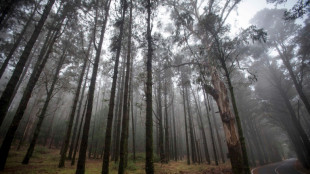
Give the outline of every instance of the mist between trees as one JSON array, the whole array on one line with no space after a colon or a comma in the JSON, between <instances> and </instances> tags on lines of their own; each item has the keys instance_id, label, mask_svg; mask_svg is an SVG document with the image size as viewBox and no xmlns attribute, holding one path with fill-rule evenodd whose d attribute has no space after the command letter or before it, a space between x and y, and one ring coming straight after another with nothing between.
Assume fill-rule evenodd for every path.
<instances>
[{"instance_id":1,"label":"mist between trees","mask_svg":"<svg viewBox=\"0 0 310 174\"><path fill-rule=\"evenodd\" d=\"M250 169L291 158L297 158L300 164L305 170L310 168L310 50L310 34L309 1L299 1L290 9L272 8L261 9L253 16L247 28L238 28L238 33L232 33L232 26L228 19L242 2L240 0L210 1L196 0L168 0L164 1L150 0L67 0L28 0L24 1L10 0L0 0L0 43L1 47L0 92L0 171L10 171L10 153L26 152L21 164L30 165L37 149L43 146L51 152L57 151L58 169L63 170L69 166L76 165L75 174L85 173L90 160L102 161L98 171L105 174L112 171L120 173L130 173L134 161L146 173L161 173L156 164L167 165L173 163L184 166L203 165L205 173L211 167L234 174L251 174ZM277 0L266 0L276 6L288 2ZM111 169L112 162L117 166Z\"/></svg>"}]
</instances>

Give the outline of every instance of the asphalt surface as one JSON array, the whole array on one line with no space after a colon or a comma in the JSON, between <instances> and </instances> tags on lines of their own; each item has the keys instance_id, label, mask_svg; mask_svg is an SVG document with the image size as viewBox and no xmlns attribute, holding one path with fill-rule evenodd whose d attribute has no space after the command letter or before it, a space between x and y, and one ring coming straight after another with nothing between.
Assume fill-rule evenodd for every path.
<instances>
[{"instance_id":1,"label":"asphalt surface","mask_svg":"<svg viewBox=\"0 0 310 174\"><path fill-rule=\"evenodd\" d=\"M252 170L252 174L302 174L302 173L295 170L294 165L296 161L296 159L294 158L280 162L271 164L264 166L259 167Z\"/></svg>"}]
</instances>

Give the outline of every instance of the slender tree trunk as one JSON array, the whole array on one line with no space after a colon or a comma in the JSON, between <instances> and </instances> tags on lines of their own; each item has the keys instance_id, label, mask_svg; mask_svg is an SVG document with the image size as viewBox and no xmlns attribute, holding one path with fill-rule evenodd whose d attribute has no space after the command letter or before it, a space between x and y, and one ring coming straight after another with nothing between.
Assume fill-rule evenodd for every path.
<instances>
[{"instance_id":1,"label":"slender tree trunk","mask_svg":"<svg viewBox=\"0 0 310 174\"><path fill-rule=\"evenodd\" d=\"M82 114L82 119L81 117L80 125L78 129L77 139L75 143L73 154L73 156L71 162L71 166L73 166L75 164L76 156L77 151L79 143L79 140L81 136L80 136L82 129L86 112L87 105L88 101L88 99L86 99L84 107ZM86 78L85 80L87 80Z\"/></svg>"},{"instance_id":2,"label":"slender tree trunk","mask_svg":"<svg viewBox=\"0 0 310 174\"><path fill-rule=\"evenodd\" d=\"M92 39L91 40L88 47L86 59L85 57L84 60L82 70L78 81L78 85L76 90L74 99L71 111L69 118L69 121L64 140L63 146L60 159L58 166L60 168L64 167L65 165L65 161L66 155L69 145L70 138L73 124L75 113L78 102L79 97L83 79L86 68L91 47ZM71 144L74 144L73 139L72 137L72 141ZM71 159L71 157L69 154L69 159ZM78 122L78 120L75 121Z\"/></svg>"},{"instance_id":3,"label":"slender tree trunk","mask_svg":"<svg viewBox=\"0 0 310 174\"><path fill-rule=\"evenodd\" d=\"M56 72L55 72L52 83L50 89L47 93L47 94L44 105L40 114L39 119L36 126L33 137L31 141L30 145L24 158L22 162L22 164L28 164L34 150L36 143L37 139L39 135L44 118L48 108L49 103L52 98L53 93L54 89L55 86L59 76L59 73L66 57L66 48L65 48L60 58L60 60L57 66Z\"/></svg>"},{"instance_id":4,"label":"slender tree trunk","mask_svg":"<svg viewBox=\"0 0 310 174\"><path fill-rule=\"evenodd\" d=\"M118 172L120 174L124 174L125 170L127 166L128 152L128 146L129 126L129 113L130 103L128 99L129 92L129 84L131 59L131 47L132 19L132 0L130 0L130 10L129 25L128 42L127 55L126 68L125 83L124 94L123 115L122 128L120 144L120 160ZM122 10L126 11L127 4L126 0L123 1L124 9ZM125 18L125 14L124 12L124 16Z\"/></svg>"},{"instance_id":5,"label":"slender tree trunk","mask_svg":"<svg viewBox=\"0 0 310 174\"><path fill-rule=\"evenodd\" d=\"M56 112L58 109L58 105L57 105L55 110L54 111L52 115L51 121L49 122L49 126L45 137L44 140L44 144L43 142L44 146L47 146L48 139L52 136L50 136L53 125L54 120ZM58 102L57 100L57 104L59 103L61 98L59 96Z\"/></svg>"},{"instance_id":6,"label":"slender tree trunk","mask_svg":"<svg viewBox=\"0 0 310 174\"><path fill-rule=\"evenodd\" d=\"M152 60L153 50L152 45L151 24L151 9L152 3L151 5L151 0L147 0L146 11L147 9L147 19L146 17L147 25L147 30L146 34L148 46L148 48L146 66L147 77L146 82L146 89L145 93L146 99L146 124L145 122L146 130L146 135L145 133L146 138L145 149L146 153L145 170L146 174L152 174L154 173L153 154L153 127L152 110L153 112L152 105Z\"/></svg>"},{"instance_id":7,"label":"slender tree trunk","mask_svg":"<svg viewBox=\"0 0 310 174\"><path fill-rule=\"evenodd\" d=\"M187 119L186 116L187 118L186 114L187 116L186 112L187 114L186 107L186 102L185 93L185 89L183 88L185 88L183 85L182 90L183 102L184 116L185 130L186 144L187 160L187 164L190 165L190 156L189 149L188 136L187 123Z\"/></svg>"},{"instance_id":8,"label":"slender tree trunk","mask_svg":"<svg viewBox=\"0 0 310 174\"><path fill-rule=\"evenodd\" d=\"M112 85L111 90L109 105L109 108L107 122L105 138L105 145L103 161L102 170L102 174L108 174L109 172L109 160L110 154L111 138L111 134L113 118L114 106L115 96L116 90L116 86L118 71L119 61L121 50L123 37L124 23L126 11L126 5L127 7L126 1L122 1L122 15L120 27L120 33L118 38L118 42L117 46L118 46L116 54L114 69ZM120 154L116 153L115 157L119 155Z\"/></svg>"},{"instance_id":9,"label":"slender tree trunk","mask_svg":"<svg viewBox=\"0 0 310 174\"><path fill-rule=\"evenodd\" d=\"M185 94L187 102L188 119L190 135L191 147L192 162L194 163L198 162L196 160L197 155L196 152L194 136L193 127L191 111L190 104L190 99L189 95L191 94L188 93L188 89L189 88L185 87Z\"/></svg>"},{"instance_id":10,"label":"slender tree trunk","mask_svg":"<svg viewBox=\"0 0 310 174\"><path fill-rule=\"evenodd\" d=\"M55 1L56 0L49 0L40 19L33 32L23 51L10 79L5 89L4 90L0 99L0 107L1 105L0 112L0 127L2 124L4 119L10 105L9 101L11 100L14 90L22 73L24 66L26 63L33 47L41 31L51 9ZM0 171L2 171L3 170L5 161L0 161Z\"/></svg>"},{"instance_id":11,"label":"slender tree trunk","mask_svg":"<svg viewBox=\"0 0 310 174\"><path fill-rule=\"evenodd\" d=\"M218 142L220 153L222 160L223 163L225 163L225 156L223 150L222 142L219 132L218 127L216 121L215 113L214 111L213 104L205 97L205 101L206 107L209 113L210 109L208 109L211 108L211 110L213 118L213 123L215 130ZM209 126L211 126L211 124L210 113L208 116ZM212 138L214 134L213 135L213 130L214 129L210 128L210 133L212 130ZM216 155L217 157L216 152L215 150L214 150L215 157ZM206 101L208 101L208 106L206 102ZM215 142L215 141L213 137L214 142ZM215 143L214 144L213 142L214 146L215 146ZM203 94L205 95L205 93ZM209 108L207 107L209 106ZM215 147L213 148L215 149Z\"/></svg>"},{"instance_id":12,"label":"slender tree trunk","mask_svg":"<svg viewBox=\"0 0 310 174\"><path fill-rule=\"evenodd\" d=\"M229 152L229 157L231 162L232 168L234 174L247 174L248 170L244 167L244 163L241 145L239 138L238 131L236 124L234 115L231 111L229 105L229 100L227 92L225 85L220 79L214 67L212 67L211 70L211 75L213 87L210 86L206 84L204 86L204 90L208 93L214 98L217 103L222 121L226 138L226 140Z\"/></svg>"},{"instance_id":13,"label":"slender tree trunk","mask_svg":"<svg viewBox=\"0 0 310 174\"><path fill-rule=\"evenodd\" d=\"M111 1L107 0L105 6L105 15L102 26L101 31L99 43L97 48L96 49L96 55L94 63L92 75L90 84L89 89L88 97L88 101L86 113L85 120L82 137L79 154L78 162L76 172L76 174L84 174L85 172L85 168L86 154L88 142L88 137L92 112L94 94L95 90L96 80L98 69L101 51L102 46L106 27L107 22L109 13L110 5Z\"/></svg>"},{"instance_id":14,"label":"slender tree trunk","mask_svg":"<svg viewBox=\"0 0 310 174\"><path fill-rule=\"evenodd\" d=\"M175 118L174 103L174 99L172 102L172 110L173 124L174 140L174 158L176 162L178 159L178 154L177 145L177 141L176 126Z\"/></svg>"},{"instance_id":15,"label":"slender tree trunk","mask_svg":"<svg viewBox=\"0 0 310 174\"><path fill-rule=\"evenodd\" d=\"M158 122L159 122L158 127L159 134L158 137L158 141L159 149L160 159L161 163L164 163L165 161L164 144L163 145L164 141L163 124L162 107L162 89L162 84L161 74L159 70L158 75L158 82L157 97L158 103L157 114L159 119ZM159 61L159 66L160 68L161 64Z\"/></svg>"},{"instance_id":16,"label":"slender tree trunk","mask_svg":"<svg viewBox=\"0 0 310 174\"><path fill-rule=\"evenodd\" d=\"M69 159L73 158L72 157L73 151L75 148L75 144L76 136L78 128L78 125L80 118L82 105L84 97L85 90L87 82L88 72L89 74L90 63L88 63L87 71L85 75L85 78L83 86L81 95L78 108L77 112L77 116L76 121L74 127L71 143L69 153Z\"/></svg>"},{"instance_id":17,"label":"slender tree trunk","mask_svg":"<svg viewBox=\"0 0 310 174\"><path fill-rule=\"evenodd\" d=\"M28 115L29 115L27 120L25 128L24 128L22 137L19 142L17 149L17 151L19 151L21 147L22 146L27 134L29 130L30 125L30 121L32 117L32 114L30 114L34 111L33 110L38 103L39 105L39 97L41 97L41 91L42 91L44 90L40 90L36 96L36 99L35 97L34 102L30 110Z\"/></svg>"},{"instance_id":18,"label":"slender tree trunk","mask_svg":"<svg viewBox=\"0 0 310 174\"><path fill-rule=\"evenodd\" d=\"M24 26L18 37L14 43L11 49L10 50L10 51L2 65L0 69L0 79L1 79L4 72L15 51L17 49L25 34L32 21L37 9L38 5L35 5L35 7L30 16L28 20Z\"/></svg>"},{"instance_id":19,"label":"slender tree trunk","mask_svg":"<svg viewBox=\"0 0 310 174\"><path fill-rule=\"evenodd\" d=\"M198 114L198 118L199 118L198 122L201 132L204 146L205 156L207 161L209 165L211 164L210 157L207 144L206 136L205 131L203 125L202 117L201 114L201 110L198 104L199 100L199 97L197 100L193 90L192 88L192 94L193 92L194 99L196 106ZM213 137L211 134L211 138ZM209 117L209 115L206 116ZM209 125L210 127L210 122ZM212 134L212 131L211 132ZM217 160L216 161L217 163Z\"/></svg>"},{"instance_id":20,"label":"slender tree trunk","mask_svg":"<svg viewBox=\"0 0 310 174\"><path fill-rule=\"evenodd\" d=\"M47 52L43 58L40 57L35 65L34 69L28 82L26 87L19 105L13 118L13 120L2 143L2 145L0 149L0 170L1 172L4 168L8 154L9 151L16 131L23 116L28 103L30 99L31 95L32 92L47 61L49 56L52 51L53 44L55 43L57 36L56 38L58 32L56 32L54 36L49 45L49 47Z\"/></svg>"},{"instance_id":21,"label":"slender tree trunk","mask_svg":"<svg viewBox=\"0 0 310 174\"><path fill-rule=\"evenodd\" d=\"M99 83L99 87L98 94L96 104L95 112L93 122L92 130L92 134L90 142L90 147L88 153L88 158L91 158L91 156L93 149L92 151L94 144L94 137L96 126L96 118L98 106L98 103L100 95L100 89L101 87ZM94 157L92 158L95 158L95 154Z\"/></svg>"},{"instance_id":22,"label":"slender tree trunk","mask_svg":"<svg viewBox=\"0 0 310 174\"><path fill-rule=\"evenodd\" d=\"M169 129L168 112L168 107L167 96L168 90L167 92L168 85L165 79L164 99L165 111L165 163L168 163L169 161L170 154L169 145Z\"/></svg>"},{"instance_id":23,"label":"slender tree trunk","mask_svg":"<svg viewBox=\"0 0 310 174\"><path fill-rule=\"evenodd\" d=\"M136 159L136 150L135 145L136 147L135 142L135 121L136 119L134 115L134 109L133 111L134 107L133 92L133 64L134 59L132 58L131 64L131 68L129 69L131 69L130 82L130 91L131 95L130 98L131 106L130 104L131 109L132 125L132 145L133 157L133 161L137 160Z\"/></svg>"}]
</instances>

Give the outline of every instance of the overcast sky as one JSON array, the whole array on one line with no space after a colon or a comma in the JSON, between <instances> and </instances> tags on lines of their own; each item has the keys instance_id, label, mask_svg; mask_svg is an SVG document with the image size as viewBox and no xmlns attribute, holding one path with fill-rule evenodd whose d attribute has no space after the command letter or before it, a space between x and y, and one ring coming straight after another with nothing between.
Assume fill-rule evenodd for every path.
<instances>
[{"instance_id":1,"label":"overcast sky","mask_svg":"<svg viewBox=\"0 0 310 174\"><path fill-rule=\"evenodd\" d=\"M250 24L249 22L256 13L261 10L265 8L285 8L289 9L298 1L296 0L287 0L287 2L276 7L275 4L268 4L267 5L266 0L242 0L235 11L234 10L226 21L232 25L232 31L233 33L237 32L239 28L247 28Z\"/></svg>"}]
</instances>

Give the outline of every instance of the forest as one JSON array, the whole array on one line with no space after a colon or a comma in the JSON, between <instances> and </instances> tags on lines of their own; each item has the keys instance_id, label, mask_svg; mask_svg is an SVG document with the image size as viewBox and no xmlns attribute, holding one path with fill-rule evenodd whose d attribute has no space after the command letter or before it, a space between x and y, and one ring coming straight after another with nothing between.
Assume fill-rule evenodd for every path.
<instances>
[{"instance_id":1,"label":"forest","mask_svg":"<svg viewBox=\"0 0 310 174\"><path fill-rule=\"evenodd\" d=\"M139 174L299 174L310 174L310 0L0 0L0 173L41 174L94 174L98 173Z\"/></svg>"}]
</instances>

